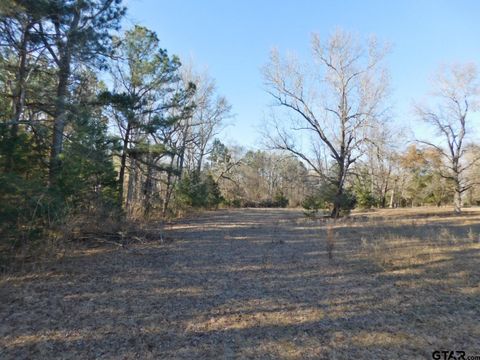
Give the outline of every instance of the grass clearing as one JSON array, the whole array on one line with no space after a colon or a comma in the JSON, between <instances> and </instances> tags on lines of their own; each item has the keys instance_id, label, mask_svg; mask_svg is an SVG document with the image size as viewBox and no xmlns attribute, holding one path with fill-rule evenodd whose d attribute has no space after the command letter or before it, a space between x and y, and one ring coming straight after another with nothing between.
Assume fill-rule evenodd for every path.
<instances>
[{"instance_id":1,"label":"grass clearing","mask_svg":"<svg viewBox=\"0 0 480 360\"><path fill-rule=\"evenodd\" d=\"M28 273L3 274L0 280L0 359L57 358L147 359L174 358L343 359L347 358L380 359L390 358L417 359L431 358L432 350L461 349L470 354L480 354L480 324L477 317L480 304L480 241L480 209L468 209L460 216L450 216L450 209L424 208L358 212L334 223L321 219L307 219L300 210L247 209L210 212L174 223L169 231L172 242L155 241L134 245L132 251L114 247L79 248L58 262Z\"/></svg>"}]
</instances>

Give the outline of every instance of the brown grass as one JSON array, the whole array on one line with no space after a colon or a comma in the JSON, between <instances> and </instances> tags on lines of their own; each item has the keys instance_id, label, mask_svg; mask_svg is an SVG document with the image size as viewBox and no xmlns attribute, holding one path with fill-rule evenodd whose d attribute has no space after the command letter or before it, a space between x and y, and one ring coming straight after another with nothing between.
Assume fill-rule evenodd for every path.
<instances>
[{"instance_id":1,"label":"brown grass","mask_svg":"<svg viewBox=\"0 0 480 360\"><path fill-rule=\"evenodd\" d=\"M0 280L0 359L60 358L155 359L257 358L262 359L429 359L433 350L460 349L471 355L480 354L480 326L478 322L478 309L480 305L480 270L478 264L480 252L480 210L470 208L460 216L450 216L450 209L424 208L359 212L332 224L323 219L306 219L299 210L273 210L253 209L210 212L174 223L168 235L176 241L165 243L160 239L134 243L127 249L109 246L75 249L61 261L36 271L5 275Z\"/></svg>"},{"instance_id":2,"label":"brown grass","mask_svg":"<svg viewBox=\"0 0 480 360\"><path fill-rule=\"evenodd\" d=\"M159 239L168 243L169 239L163 230L166 224L158 221L141 221L126 219L119 214L118 216L113 215L105 216L101 213L70 215L61 223L44 228L44 238L23 239L13 246L8 241L0 242L3 247L0 246L0 273L7 273L41 271L52 264L56 264L75 255L75 251L80 248L103 247L114 247L129 248L131 244L137 244Z\"/></svg>"}]
</instances>

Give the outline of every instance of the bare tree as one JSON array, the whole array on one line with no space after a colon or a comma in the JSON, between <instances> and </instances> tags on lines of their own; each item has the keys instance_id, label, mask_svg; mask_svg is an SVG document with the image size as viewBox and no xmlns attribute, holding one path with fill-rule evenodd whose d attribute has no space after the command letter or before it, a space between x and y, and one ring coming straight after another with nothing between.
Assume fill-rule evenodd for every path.
<instances>
[{"instance_id":1,"label":"bare tree","mask_svg":"<svg viewBox=\"0 0 480 360\"><path fill-rule=\"evenodd\" d=\"M460 213L462 206L462 194L475 184L464 175L466 171L480 159L478 156L467 160L465 156L469 147L467 135L470 131L469 125L472 120L470 114L474 110L480 95L477 68L473 63L445 66L438 71L433 82L435 89L433 95L436 99L435 110L428 105L416 105L415 110L420 119L433 126L437 133L443 140L443 144L438 144L431 141L420 140L420 142L434 148L441 153L445 161L445 165L441 173L442 177L449 179L453 182L454 189L454 213Z\"/></svg>"},{"instance_id":2,"label":"bare tree","mask_svg":"<svg viewBox=\"0 0 480 360\"><path fill-rule=\"evenodd\" d=\"M366 140L366 127L374 122L379 121L383 112L382 105L387 93L388 77L386 71L382 68L381 63L386 53L386 49L380 47L374 38L365 45L350 34L337 30L326 43L322 43L318 35L312 35L312 54L316 66L311 70L301 64L294 58L281 59L277 51L273 51L269 62L264 69L264 76L268 91L274 97L276 104L286 110L283 119L291 121L274 121L274 129L270 129L267 136L272 147L288 151L296 155L312 167L315 172L334 186L336 190L331 217L339 217L345 183L350 167L361 155L360 148ZM311 134L313 151L301 147L302 134ZM333 164L321 165L322 153L333 159Z\"/></svg>"},{"instance_id":3,"label":"bare tree","mask_svg":"<svg viewBox=\"0 0 480 360\"><path fill-rule=\"evenodd\" d=\"M184 68L182 78L185 83L193 83L196 87L196 92L193 100L195 107L190 122L189 133L191 140L191 145L187 148L189 160L191 164L192 170L201 171L204 159L210 152L213 139L222 129L224 120L231 116L231 106L228 102L225 97L218 95L215 82L206 71L200 74L195 73L191 65Z\"/></svg>"},{"instance_id":4,"label":"bare tree","mask_svg":"<svg viewBox=\"0 0 480 360\"><path fill-rule=\"evenodd\" d=\"M360 169L365 169L370 179L371 194L377 199L379 207L384 208L387 206L387 196L390 191L391 199L395 194L395 166L396 150L401 146L403 134L402 129L390 127L386 125L371 127L368 133L368 140L365 147L365 161L360 162ZM396 141L391 141L395 137ZM357 168L353 170L357 173Z\"/></svg>"}]
</instances>

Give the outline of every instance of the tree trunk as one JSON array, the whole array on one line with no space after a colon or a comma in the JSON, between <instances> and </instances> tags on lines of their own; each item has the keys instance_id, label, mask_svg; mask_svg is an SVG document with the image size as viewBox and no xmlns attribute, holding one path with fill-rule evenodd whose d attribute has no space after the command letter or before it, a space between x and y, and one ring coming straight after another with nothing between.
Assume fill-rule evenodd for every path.
<instances>
[{"instance_id":1,"label":"tree trunk","mask_svg":"<svg viewBox=\"0 0 480 360\"><path fill-rule=\"evenodd\" d=\"M461 191L459 186L457 187L456 185L454 196L454 213L456 214L460 214L461 212L462 206Z\"/></svg>"},{"instance_id":2,"label":"tree trunk","mask_svg":"<svg viewBox=\"0 0 480 360\"><path fill-rule=\"evenodd\" d=\"M334 204L330 217L334 219L337 219L339 217L340 213L340 203L339 205L337 201L335 201Z\"/></svg>"},{"instance_id":3,"label":"tree trunk","mask_svg":"<svg viewBox=\"0 0 480 360\"><path fill-rule=\"evenodd\" d=\"M344 191L344 181L346 173L346 168L344 165L345 161L343 156L342 156L340 161L338 161L339 169L338 178L335 185L337 190L334 199L333 204L333 208L330 216L335 219L336 219L340 216L340 212L342 207L342 198ZM343 154L343 149L341 153Z\"/></svg>"},{"instance_id":4,"label":"tree trunk","mask_svg":"<svg viewBox=\"0 0 480 360\"><path fill-rule=\"evenodd\" d=\"M186 144L186 138L184 134L184 136L180 152L178 155L177 161L178 171L179 171L178 178L179 180L182 179L184 167L185 158ZM172 166L173 164L173 158L172 160Z\"/></svg>"},{"instance_id":5,"label":"tree trunk","mask_svg":"<svg viewBox=\"0 0 480 360\"><path fill-rule=\"evenodd\" d=\"M126 164L128 152L128 147L130 139L130 133L131 129L130 122L129 122L126 129L125 136L123 142L123 146L122 151L120 168L119 175L119 185L118 201L121 207L123 204L123 196L124 188L125 174Z\"/></svg>"},{"instance_id":6,"label":"tree trunk","mask_svg":"<svg viewBox=\"0 0 480 360\"><path fill-rule=\"evenodd\" d=\"M148 157L147 172L146 179L144 185L144 217L148 217L152 208L151 198L152 198L153 191L154 187L153 172L153 160L151 156Z\"/></svg>"},{"instance_id":7,"label":"tree trunk","mask_svg":"<svg viewBox=\"0 0 480 360\"><path fill-rule=\"evenodd\" d=\"M333 207L330 217L335 219L339 218L342 205L341 203L341 199L343 194L343 183L342 178L343 180L343 174L339 177L339 181L337 185L337 190L334 198Z\"/></svg>"},{"instance_id":8,"label":"tree trunk","mask_svg":"<svg viewBox=\"0 0 480 360\"><path fill-rule=\"evenodd\" d=\"M460 177L459 162L459 158L454 156L452 166L454 181L454 214L459 214L461 213L462 203L462 189Z\"/></svg>"},{"instance_id":9,"label":"tree trunk","mask_svg":"<svg viewBox=\"0 0 480 360\"><path fill-rule=\"evenodd\" d=\"M127 214L131 217L134 212L134 208L133 204L135 203L134 199L135 199L136 184L138 183L138 174L139 172L137 168L137 160L133 157L130 162L130 169L129 173L127 191L127 195L125 207Z\"/></svg>"},{"instance_id":10,"label":"tree trunk","mask_svg":"<svg viewBox=\"0 0 480 360\"><path fill-rule=\"evenodd\" d=\"M381 207L382 208L386 208L386 202L387 194L389 186L389 181L390 171L389 171L382 190Z\"/></svg>"},{"instance_id":11,"label":"tree trunk","mask_svg":"<svg viewBox=\"0 0 480 360\"><path fill-rule=\"evenodd\" d=\"M339 218L341 209L342 208L341 199L341 198L343 194L343 186L340 184L335 195L333 207L331 214L331 218L335 219Z\"/></svg>"},{"instance_id":12,"label":"tree trunk","mask_svg":"<svg viewBox=\"0 0 480 360\"><path fill-rule=\"evenodd\" d=\"M393 188L392 191L391 195L390 200L389 208L394 208L394 203L395 193L396 183L395 183Z\"/></svg>"},{"instance_id":13,"label":"tree trunk","mask_svg":"<svg viewBox=\"0 0 480 360\"><path fill-rule=\"evenodd\" d=\"M31 24L29 24L24 28L22 39L19 50L19 63L16 78L16 82L14 90L12 91L13 97L12 103L13 117L13 123L10 130L10 138L11 144L6 155L5 172L9 172L12 171L14 164L14 158L17 146L19 123L24 110L25 94L25 84L27 69L26 70L27 56L27 47L30 40L30 32Z\"/></svg>"},{"instance_id":14,"label":"tree trunk","mask_svg":"<svg viewBox=\"0 0 480 360\"><path fill-rule=\"evenodd\" d=\"M202 148L200 151L200 154L197 165L197 172L199 173L201 172L202 166L204 155L204 151Z\"/></svg>"},{"instance_id":15,"label":"tree trunk","mask_svg":"<svg viewBox=\"0 0 480 360\"><path fill-rule=\"evenodd\" d=\"M50 157L49 182L50 187L56 184L57 177L61 168L61 160L60 155L62 152L64 131L66 120L66 104L68 93L68 84L71 73L71 64L76 38L71 34L75 34L80 22L81 11L76 11L69 29L66 34L66 38L63 40L60 28L56 23L56 37L55 41L59 53L54 57L58 67L58 79L54 119L53 134ZM53 51L49 43L44 41L45 45L53 55Z\"/></svg>"},{"instance_id":16,"label":"tree trunk","mask_svg":"<svg viewBox=\"0 0 480 360\"><path fill-rule=\"evenodd\" d=\"M50 186L54 185L61 167L61 162L60 155L62 151L63 143L63 138L66 119L66 104L68 89L68 82L70 75L70 55L66 54L62 59L60 66L58 77L59 78L56 95L57 96L55 110L52 142L50 156L50 170L49 174Z\"/></svg>"}]
</instances>

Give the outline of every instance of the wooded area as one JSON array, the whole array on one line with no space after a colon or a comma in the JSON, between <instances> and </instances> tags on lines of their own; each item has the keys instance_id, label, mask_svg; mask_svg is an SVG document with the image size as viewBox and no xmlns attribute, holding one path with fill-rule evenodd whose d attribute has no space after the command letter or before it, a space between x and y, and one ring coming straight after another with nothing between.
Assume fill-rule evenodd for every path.
<instances>
[{"instance_id":1,"label":"wooded area","mask_svg":"<svg viewBox=\"0 0 480 360\"><path fill-rule=\"evenodd\" d=\"M322 209L336 219L354 208L389 208L455 204L456 214L465 206L479 204L478 163L480 152L472 120L479 94L477 67L473 64L457 64L440 68L435 77L429 102L419 102L415 105L416 121L428 123L441 141L412 138L408 130L392 123L389 76L385 62L390 50L374 38L363 39L338 29L327 41L316 34L312 35L312 60L306 64L293 55L284 57L274 50L263 70L265 86L273 101L271 120L265 130L265 150L254 150L222 143L218 136L233 117L232 105L217 90L214 79L206 72L197 70L194 63L186 64L163 48L156 33L139 24L120 32L120 25L126 9L120 0L55 1L51 0L5 0L1 2L0 35L0 138L0 228L3 250L15 250L39 241L61 236L62 228L74 219L83 226L100 222L122 223L179 216L194 208L213 209L220 207L303 207L313 214Z\"/></svg>"},{"instance_id":2,"label":"wooded area","mask_svg":"<svg viewBox=\"0 0 480 360\"><path fill-rule=\"evenodd\" d=\"M389 123L388 74L382 63L389 50L372 39L367 43L339 30L324 44L316 34L312 38L312 55L316 65L303 66L293 57L284 59L275 51L263 71L267 88L280 108L266 132L267 145L274 151L250 150L224 144L216 137L233 113L228 100L217 93L215 82L206 72L197 72L193 64L183 65L178 57L167 52L154 32L139 25L119 34L119 25L126 9L119 0L51 1L2 1L0 28L1 103L0 208L2 247L14 250L38 240L58 236L61 226L72 219L82 217L87 224L109 217L114 222L180 215L190 208L304 206L307 210L329 209L335 219L355 207L365 208L455 204L456 213L465 205L476 205L480 200L476 184L478 148L470 137L470 114L478 99L477 69L472 63L442 69L433 88L438 99L433 109L422 103L416 106L419 121L427 121L445 140L440 145L428 139L408 144L408 136L403 137ZM302 138L299 132L310 132L312 148L299 147Z\"/></svg>"}]
</instances>

